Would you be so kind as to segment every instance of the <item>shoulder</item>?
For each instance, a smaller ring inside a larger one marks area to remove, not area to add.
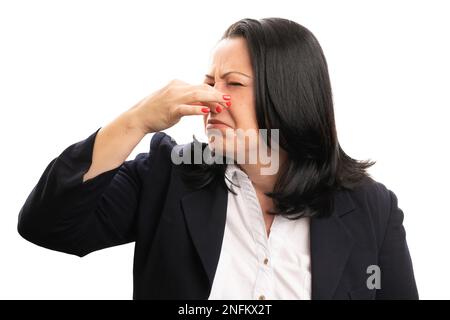
[[[398,200],[396,194],[383,183],[371,177],[367,177],[359,186],[347,191],[352,203],[359,214],[363,216],[365,221],[370,221],[372,228],[374,228],[379,240],[383,238],[386,230],[389,226],[391,220],[396,220],[397,223],[401,224],[403,220],[403,212],[398,206]]]
[[[150,142],[149,155],[152,158],[165,159],[167,163],[166,164],[172,163],[174,161],[168,161],[173,157],[173,153],[179,153],[178,150],[181,149],[185,149],[189,144],[181,145],[177,144],[176,140],[169,135],[163,132],[157,132],[153,134]]]
[[[161,152],[167,154],[169,154],[173,152],[177,154],[183,154],[183,151],[189,150],[190,151],[195,143],[193,142],[188,143],[184,144],[177,144],[176,140],[169,135],[163,132],[154,133],[150,143],[150,152]],[[206,143],[200,143],[203,149]]]
[[[141,179],[154,179],[154,175],[161,175],[167,177],[167,175],[171,170],[172,165],[171,156],[172,151],[177,145],[176,141],[170,136],[163,132],[157,132],[152,135],[148,151],[139,153],[136,156],[133,160],[129,160],[125,162],[123,167],[134,174],[140,176]]]
[[[166,151],[170,152],[173,148],[173,147],[177,145],[176,141],[170,136],[163,132],[157,132],[153,134],[153,135],[150,142],[150,152],[155,150],[155,152],[159,150]]]
[[[174,138],[163,132],[155,132],[151,138],[149,151],[145,153],[141,153],[137,155],[136,160],[140,160],[146,169],[154,172],[154,171],[171,169],[175,166],[179,167],[180,164],[184,162],[189,163],[191,152],[195,143],[194,141],[186,144],[178,144]],[[205,144],[199,143],[203,146]]]
[[[378,181],[371,177],[367,177],[361,184],[353,189],[348,191],[356,205],[360,206],[364,206],[374,210],[381,210],[384,212],[389,212],[391,208],[390,208],[395,197],[395,193],[391,190],[382,182]]]

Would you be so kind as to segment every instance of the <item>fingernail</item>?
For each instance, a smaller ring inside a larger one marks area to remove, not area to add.
[[[231,96],[229,95],[223,95],[223,99],[226,100],[230,100],[231,98]]]
[[[226,104],[228,107],[231,107],[231,101],[227,101]]]
[[[222,110],[222,108],[218,105],[216,108],[216,112],[220,113]]]
[[[205,108],[207,107],[203,108],[200,110],[204,113],[209,113],[209,108]]]

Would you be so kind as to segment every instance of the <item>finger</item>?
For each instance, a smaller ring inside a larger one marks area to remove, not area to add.
[[[221,113],[224,109],[223,105],[219,104],[213,104],[210,108],[211,112],[216,113]]]
[[[193,102],[186,105],[195,105],[207,107],[210,109],[210,112],[219,113],[224,109],[223,106],[215,102],[211,103],[209,103]]]
[[[209,102],[209,103],[213,102],[221,104],[223,108],[228,108],[231,104],[231,97],[218,91],[214,89],[209,89],[201,88],[197,89],[187,92],[183,97],[183,104],[191,104],[197,102]]]
[[[201,102],[191,102],[193,103],[189,103],[187,104],[191,105],[206,106],[207,106],[207,105]]]
[[[206,115],[211,112],[210,108],[209,108],[205,106],[188,104],[181,104],[176,107],[175,113],[176,112],[178,116],[183,117],[181,116],[198,115]]]
[[[211,103],[209,103],[193,102],[186,105],[194,105],[206,107],[210,109],[210,112],[219,113],[224,109],[222,105],[215,102]]]

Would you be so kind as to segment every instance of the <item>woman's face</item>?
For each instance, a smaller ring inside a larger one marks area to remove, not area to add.
[[[224,142],[220,150],[230,152],[231,143],[227,132],[236,135],[236,129],[241,129],[245,133],[249,132],[258,133],[258,127],[255,110],[252,66],[245,38],[239,37],[237,38],[230,38],[221,40],[214,49],[212,57],[212,61],[208,73],[205,77],[204,82],[214,87],[220,91],[231,96],[231,106],[228,108],[216,108],[216,104],[205,104],[212,109],[210,113],[204,116],[205,129],[210,141],[210,146],[218,152],[218,144],[213,144],[211,137],[221,133]],[[236,136],[232,137],[234,150],[236,145]],[[245,151],[248,152],[248,146]]]

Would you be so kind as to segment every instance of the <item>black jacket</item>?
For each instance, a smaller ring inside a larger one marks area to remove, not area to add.
[[[91,165],[94,140],[99,129],[84,140],[71,145],[49,164],[24,204],[19,215],[18,231],[26,239],[40,246],[76,255],[81,257],[93,251],[135,241],[134,268],[134,299],[208,299],[219,258],[225,225],[228,193],[219,183],[213,183],[206,188],[195,190],[188,188],[182,180],[178,169],[171,161],[171,150],[177,143],[164,133],[156,133],[151,140],[149,152],[138,154],[134,160],[126,161],[119,167],[103,173],[83,183],[82,178]],[[398,208],[396,195],[379,182],[371,181],[352,191],[338,191],[335,196],[335,208],[330,218],[312,218],[310,233],[311,253],[312,299],[418,299],[418,294],[403,225],[403,211]],[[366,269],[373,264],[379,266],[381,273],[381,288],[376,290],[367,288],[367,279],[371,274]]]

